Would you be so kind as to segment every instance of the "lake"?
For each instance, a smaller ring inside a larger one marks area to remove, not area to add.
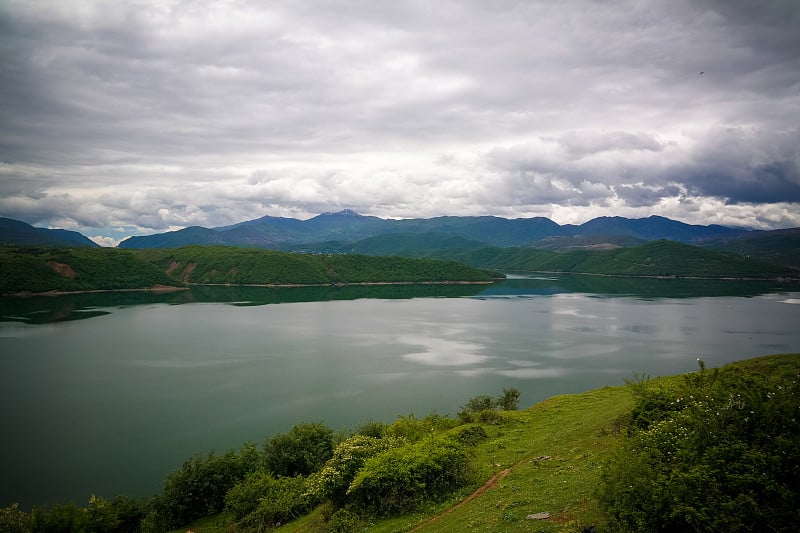
[[[401,415],[455,414],[469,398],[480,394],[499,395],[505,386],[520,389],[522,408],[554,395],[619,384],[636,373],[663,375],[694,370],[699,356],[711,367],[761,354],[800,352],[800,295],[797,287],[768,282],[640,280],[577,276],[517,276],[490,286],[317,287],[288,289],[200,287],[173,294],[113,293],[0,300],[0,415],[3,425],[0,453],[0,507],[19,501],[24,507],[69,500],[84,506],[91,494],[145,496],[158,492],[167,473],[195,454],[237,448],[244,441],[259,442],[298,423],[322,421],[335,429],[351,429],[369,420],[389,422]]]

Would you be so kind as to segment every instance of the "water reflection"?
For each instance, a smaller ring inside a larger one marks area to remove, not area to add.
[[[424,297],[440,297],[451,298],[477,295],[486,285],[430,285],[378,285],[374,286],[272,287],[196,286],[184,291],[161,293],[144,291],[71,294],[50,296],[12,297],[0,297],[0,321],[15,321],[33,324],[85,319],[108,314],[111,309],[141,305],[164,304],[177,305],[191,303],[226,303],[236,306],[256,306],[273,304],[366,299],[406,299]]]
[[[479,296],[486,297],[550,295],[574,293],[593,294],[600,296],[625,296],[646,299],[714,297],[719,296],[758,296],[764,294],[798,290],[798,283],[768,280],[764,281],[633,278],[571,274],[562,274],[542,276],[513,273],[506,280],[487,287]]]
[[[562,295],[580,293],[604,297],[625,296],[646,299],[710,297],[727,296],[753,296],[797,290],[798,283],[767,281],[700,280],[623,278],[568,274],[541,276],[516,273],[491,285],[399,285],[298,287],[284,288],[261,287],[196,286],[184,291],[163,293],[141,292],[118,292],[22,297],[0,297],[0,321],[13,321],[34,324],[86,319],[107,315],[115,308],[151,304],[225,303],[235,306],[254,306],[287,303],[367,299],[455,298],[472,297],[483,299]],[[563,313],[580,313],[578,309],[562,309]],[[788,299],[785,303],[799,303]]]

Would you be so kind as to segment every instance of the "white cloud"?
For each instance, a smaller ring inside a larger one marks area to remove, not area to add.
[[[456,214],[553,217],[558,223],[582,222],[600,214],[634,216],[660,214],[693,223],[747,224],[767,228],[800,225],[800,128],[800,36],[800,7],[788,2],[677,1],[668,3],[545,1],[363,3],[358,1],[269,3],[234,0],[227,2],[52,2],[6,2],[0,5],[0,132],[0,214],[43,225],[59,221],[111,242],[125,235],[193,225],[220,226],[268,214],[303,217],[343,207],[378,216],[405,217]]]
[[[116,239],[111,237],[101,236],[89,236],[90,239],[97,244],[104,247],[116,247],[121,241],[121,239]]]

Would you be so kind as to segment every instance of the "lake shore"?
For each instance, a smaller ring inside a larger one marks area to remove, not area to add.
[[[247,287],[280,288],[325,287],[372,286],[402,286],[425,285],[491,285],[495,281],[403,281],[399,282],[361,282],[345,283],[341,282],[333,283],[305,284],[219,284],[191,283],[184,287],[158,285],[153,287],[118,289],[99,289],[76,291],[51,291],[41,292],[21,291],[9,293],[2,296],[21,298],[43,296],[57,296],[81,294],[124,292],[141,292],[166,293],[184,291],[192,287]]]

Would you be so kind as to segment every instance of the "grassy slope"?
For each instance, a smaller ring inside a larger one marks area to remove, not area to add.
[[[590,525],[603,526],[604,519],[595,497],[602,464],[616,446],[622,442],[621,421],[633,406],[633,397],[625,386],[598,389],[578,394],[557,396],[520,411],[503,413],[504,423],[498,426],[484,426],[490,438],[474,448],[473,462],[478,480],[475,485],[455,495],[450,501],[430,506],[415,513],[379,521],[369,525],[369,532],[388,533],[412,531],[445,533],[469,531],[505,532],[524,531],[548,532],[579,531]],[[800,372],[800,353],[762,357],[734,363],[753,372],[795,376]],[[311,514],[274,531],[281,533],[313,533],[324,531],[319,513]],[[232,517],[222,514],[199,521],[191,526],[192,530],[227,532]],[[511,472],[472,500],[468,496],[499,473],[510,468]],[[668,376],[651,380],[650,386],[667,387],[679,381],[682,376]],[[548,511],[552,517],[546,520],[527,520],[526,515]]]

